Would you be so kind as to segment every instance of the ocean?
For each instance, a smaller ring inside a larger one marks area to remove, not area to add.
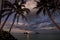
[[[29,34],[17,33],[12,33],[13,36],[18,40],[60,40],[60,33],[47,33],[35,34],[33,33]]]

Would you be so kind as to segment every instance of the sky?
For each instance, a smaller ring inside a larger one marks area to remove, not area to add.
[[[14,26],[12,31],[15,29],[15,30],[18,30],[19,31],[19,30],[24,30],[27,29],[27,30],[32,30],[32,31],[35,31],[35,30],[51,30],[51,29],[55,29],[55,26],[52,24],[51,20],[49,18],[47,15],[46,16],[43,16],[42,11],[41,14],[39,16],[36,16],[36,14],[35,13],[37,12],[38,9],[33,9],[37,5],[36,2],[34,2],[34,0],[28,0],[27,3],[25,4],[26,8],[29,8],[31,11],[30,14],[27,16],[28,17],[28,21],[26,21],[24,20],[20,17],[19,23],[17,25],[15,21]],[[9,18],[9,21],[6,24],[5,26],[4,29],[6,29],[6,30],[11,27],[9,27],[11,24],[12,23],[13,15],[11,15],[11,17]],[[56,16],[55,14],[54,19],[55,19],[56,23],[60,23],[60,19],[59,18],[60,16],[59,15]],[[13,0],[10,1],[13,2]],[[54,26],[53,28],[52,26]],[[3,20],[4,21],[4,20]],[[21,32],[21,31],[20,31]]]

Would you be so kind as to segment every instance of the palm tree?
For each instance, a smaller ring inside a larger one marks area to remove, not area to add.
[[[27,14],[31,11],[27,8],[26,9],[24,5],[22,5],[26,2],[22,1],[21,0],[21,4],[18,4],[19,0],[15,0],[15,4],[14,2],[13,4],[8,1],[4,1],[4,7],[3,5],[4,9],[1,10],[2,14],[2,15],[1,19],[6,16],[7,16],[4,21],[2,25],[1,26],[0,30],[1,32],[8,19],[12,14],[14,14],[13,19],[13,21],[9,31],[10,32],[13,26],[16,19],[17,19],[17,24],[19,22],[19,18],[21,15],[23,19],[24,18],[26,21],[27,19],[27,18],[24,14],[25,11]],[[9,11],[8,13],[3,13],[6,12]],[[25,8],[22,8],[23,7]],[[13,11],[12,12],[12,10],[13,10]],[[15,12],[17,13],[14,13]]]
[[[52,13],[56,14],[54,13],[57,9],[60,10],[60,1],[58,0],[40,0],[35,2],[37,2],[37,7],[34,8],[39,8],[39,9],[36,14],[38,15],[38,13],[39,15],[42,10],[43,12],[43,14],[46,15],[46,11],[53,24],[55,24],[55,26],[59,29],[60,29],[60,25],[59,27],[58,25],[54,20],[51,14],[54,14]]]

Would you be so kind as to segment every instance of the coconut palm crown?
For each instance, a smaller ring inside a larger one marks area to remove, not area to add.
[[[60,10],[60,1],[58,0],[41,0],[37,1],[34,2],[37,2],[37,6],[34,8],[39,8],[36,14],[39,15],[42,10],[43,12],[43,14],[46,15],[46,11],[53,24],[56,24],[54,25],[58,28],[56,29],[60,29],[60,25],[59,27],[58,25],[54,20],[52,16],[52,14],[55,14],[55,11],[59,10],[57,14],[60,14],[59,12]]]
[[[19,18],[21,15],[23,19],[24,18],[26,20],[27,20],[26,16],[24,14],[25,11],[27,14],[31,11],[27,8],[25,8],[24,4],[27,3],[23,0],[22,0],[20,4],[19,5],[19,0],[14,0],[16,1],[12,4],[11,2],[7,1],[3,1],[3,6],[1,10],[1,16],[2,14],[1,19],[5,17],[6,16],[7,16],[4,21],[2,25],[1,24],[0,32],[2,30],[8,19],[12,14],[14,14],[13,19],[13,21],[9,31],[10,32],[13,26],[16,19],[17,19],[17,24],[19,22]],[[9,12],[7,13],[4,12]]]

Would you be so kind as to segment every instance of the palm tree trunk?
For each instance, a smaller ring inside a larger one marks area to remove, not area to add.
[[[13,27],[17,14],[15,14],[13,20],[13,22],[9,30],[10,33],[11,31],[11,30]]]
[[[9,17],[12,13],[9,13],[5,20],[0,29],[1,32],[3,28]]]
[[[51,15],[49,10],[47,10],[49,18],[50,18],[53,24],[55,24],[56,27],[58,27],[56,28],[60,30],[60,26],[58,26],[58,25],[54,20],[52,17],[52,15]]]

